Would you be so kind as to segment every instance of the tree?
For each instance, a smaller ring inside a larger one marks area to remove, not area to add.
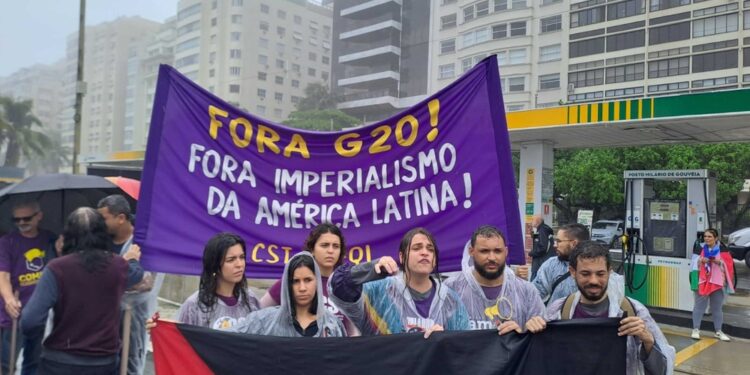
[[[45,150],[45,154],[34,154],[30,156],[26,167],[28,174],[60,173],[59,172],[61,168],[70,164],[71,158],[73,152],[70,147],[63,145],[60,133],[55,131],[49,131],[49,137],[52,142],[51,147]]]
[[[41,122],[31,112],[33,104],[31,100],[16,101],[7,97],[0,97],[0,144],[6,145],[5,166],[17,167],[19,163],[21,155],[30,158],[35,155],[44,155],[48,149],[52,147],[52,142],[48,136],[41,131],[37,130],[37,126],[42,126]]]
[[[329,91],[328,87],[319,83],[311,83],[304,89],[305,97],[301,99],[297,105],[297,110],[302,111],[317,110],[334,109],[336,108],[337,100],[335,96],[331,93]]]
[[[295,111],[291,113],[288,119],[283,122],[284,124],[295,128],[320,131],[335,131],[354,126],[360,123],[358,119],[348,115],[337,109],[327,109],[325,110],[313,110]]]

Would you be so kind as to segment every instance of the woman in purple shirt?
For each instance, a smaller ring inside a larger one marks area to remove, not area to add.
[[[335,225],[328,223],[322,223],[313,228],[305,242],[303,250],[308,251],[312,254],[320,270],[321,276],[323,300],[326,309],[342,321],[346,330],[347,336],[359,336],[359,332],[356,328],[334,304],[329,300],[327,287],[328,279],[335,269],[343,263],[346,248],[344,238],[340,229]],[[282,281],[278,279],[269,289],[265,295],[261,298],[260,303],[261,308],[280,305]]]

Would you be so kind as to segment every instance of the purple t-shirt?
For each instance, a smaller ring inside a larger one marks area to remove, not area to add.
[[[425,298],[421,300],[414,299],[415,306],[419,315],[428,319],[431,305],[434,298],[435,292],[436,289],[434,285],[430,290],[429,295]]]
[[[491,287],[481,286],[483,292],[486,298],[490,300],[494,300],[497,299],[500,294],[502,290],[502,285],[500,285],[495,287]]]
[[[336,305],[331,302],[328,296],[328,291],[327,286],[329,277],[325,277],[321,276],[322,282],[323,300],[324,304],[327,310],[334,315],[343,323],[345,327],[348,327],[348,319],[339,309]],[[280,304],[281,296],[281,280],[277,280],[267,291],[270,297],[275,301],[277,305]]]
[[[235,306],[238,302],[238,298],[233,296],[232,297],[228,297],[222,296],[217,294],[217,297],[225,304],[230,307]]]
[[[604,318],[608,317],[609,302],[607,298],[605,300],[596,304],[591,305],[587,305],[580,303],[578,303],[574,311],[572,319],[591,318]]]
[[[46,253],[49,249],[53,236],[51,232],[40,230],[38,235],[33,238],[26,238],[16,231],[10,233],[0,238],[0,271],[9,273],[13,291],[19,291],[19,296],[22,306],[26,304],[30,298],[46,264]],[[5,302],[0,296],[0,327],[11,327],[12,321],[4,308]]]

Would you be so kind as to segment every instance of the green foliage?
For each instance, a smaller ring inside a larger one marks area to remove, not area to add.
[[[337,101],[334,95],[330,93],[328,87],[319,83],[311,83],[304,89],[305,97],[301,99],[297,105],[297,110],[302,111],[318,110],[335,109]]]
[[[6,145],[5,166],[17,167],[20,161],[21,155],[29,158],[39,155],[45,155],[49,149],[53,147],[53,141],[39,128],[43,125],[31,112],[33,104],[31,100],[16,101],[7,97],[0,97],[0,145]]]
[[[327,109],[325,110],[315,110],[295,111],[291,113],[288,119],[283,122],[284,124],[295,128],[319,131],[335,131],[354,126],[360,123],[358,119],[348,115],[337,109]]]

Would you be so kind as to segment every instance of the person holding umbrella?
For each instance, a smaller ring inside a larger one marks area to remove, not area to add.
[[[41,351],[41,335],[35,335],[31,337],[21,334],[17,324],[12,324],[21,316],[23,308],[31,297],[46,265],[48,258],[54,257],[53,245],[55,241],[55,235],[49,231],[39,228],[39,224],[43,217],[39,204],[35,201],[17,203],[12,209],[12,221],[18,229],[0,238],[0,294],[5,308],[0,309],[0,327],[2,331],[2,373],[10,373],[10,367],[14,367],[13,361],[17,356],[22,347],[24,351],[24,358],[22,370],[22,374],[32,374],[36,372]],[[21,344],[11,350],[11,339],[14,334],[13,328],[15,328],[16,341]]]

